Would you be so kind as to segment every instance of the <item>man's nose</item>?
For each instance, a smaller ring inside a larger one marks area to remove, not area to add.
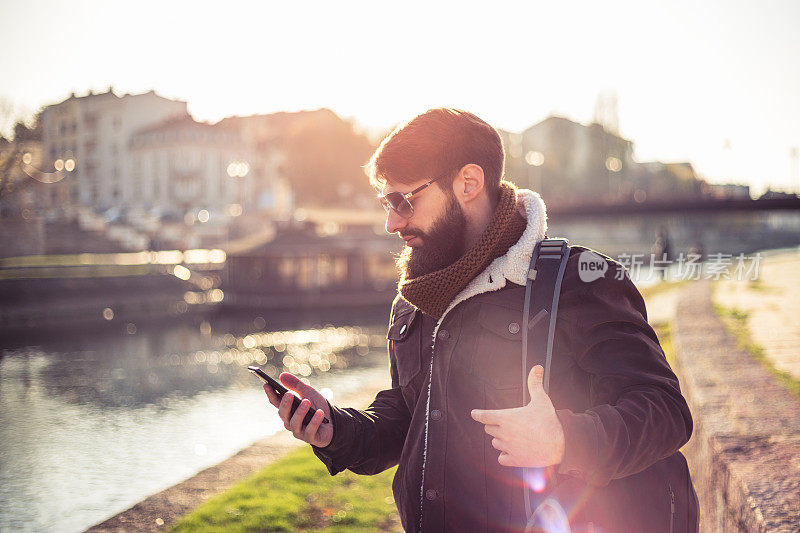
[[[407,225],[407,220],[396,213],[393,209],[389,209],[387,215],[385,227],[388,233],[396,233]]]

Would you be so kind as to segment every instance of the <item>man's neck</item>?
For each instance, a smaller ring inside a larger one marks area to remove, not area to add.
[[[482,198],[476,199],[477,204],[468,219],[468,223],[465,246],[465,250],[470,250],[478,241],[487,228],[494,212],[497,207],[497,202],[492,202],[486,194]]]

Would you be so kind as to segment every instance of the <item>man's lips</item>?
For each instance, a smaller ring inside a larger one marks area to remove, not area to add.
[[[415,235],[401,235],[401,237],[405,242],[406,245],[410,245],[417,240]]]

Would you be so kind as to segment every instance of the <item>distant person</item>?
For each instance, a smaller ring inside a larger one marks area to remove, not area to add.
[[[398,464],[392,493],[406,531],[524,531],[529,521],[561,513],[575,531],[632,532],[697,531],[697,502],[685,460],[678,450],[692,434],[692,416],[646,315],[642,297],[630,279],[613,275],[622,265],[598,253],[608,268],[593,281],[581,281],[578,266],[586,247],[572,245],[561,291],[549,394],[543,389],[541,364],[521,369],[521,319],[532,248],[546,235],[546,206],[538,194],[502,180],[504,152],[497,130],[469,112],[433,108],[394,130],[374,153],[368,168],[387,213],[386,231],[400,235],[406,245],[398,262],[400,279],[388,330],[391,388],[381,391],[366,410],[330,405],[317,390],[285,372],[280,380],[306,399],[290,418],[291,393],[280,398],[266,386],[269,399],[295,437],[311,444],[332,475],[347,469],[360,474],[376,474]],[[526,512],[523,489],[526,483],[539,491],[538,508]],[[522,466],[546,468],[543,478],[522,479]],[[318,408],[307,427],[300,423],[311,408]],[[522,406],[523,386],[528,388],[533,401]],[[326,416],[333,424],[320,424]]]
[[[704,249],[702,243],[698,241],[691,247],[689,251],[689,255],[694,257],[697,262],[702,262],[704,258]]]
[[[666,228],[660,227],[656,234],[656,240],[652,247],[654,263],[657,261],[662,263],[661,264],[659,269],[663,280],[667,279],[667,273],[668,267],[673,257],[671,243]]]

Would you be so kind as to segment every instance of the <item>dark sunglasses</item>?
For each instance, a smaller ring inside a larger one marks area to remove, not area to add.
[[[378,198],[385,211],[388,213],[390,209],[394,210],[397,214],[406,219],[410,219],[413,215],[414,209],[409,199],[423,190],[439,179],[444,176],[440,176],[431,180],[411,191],[407,193],[391,192],[385,195],[378,195]]]

